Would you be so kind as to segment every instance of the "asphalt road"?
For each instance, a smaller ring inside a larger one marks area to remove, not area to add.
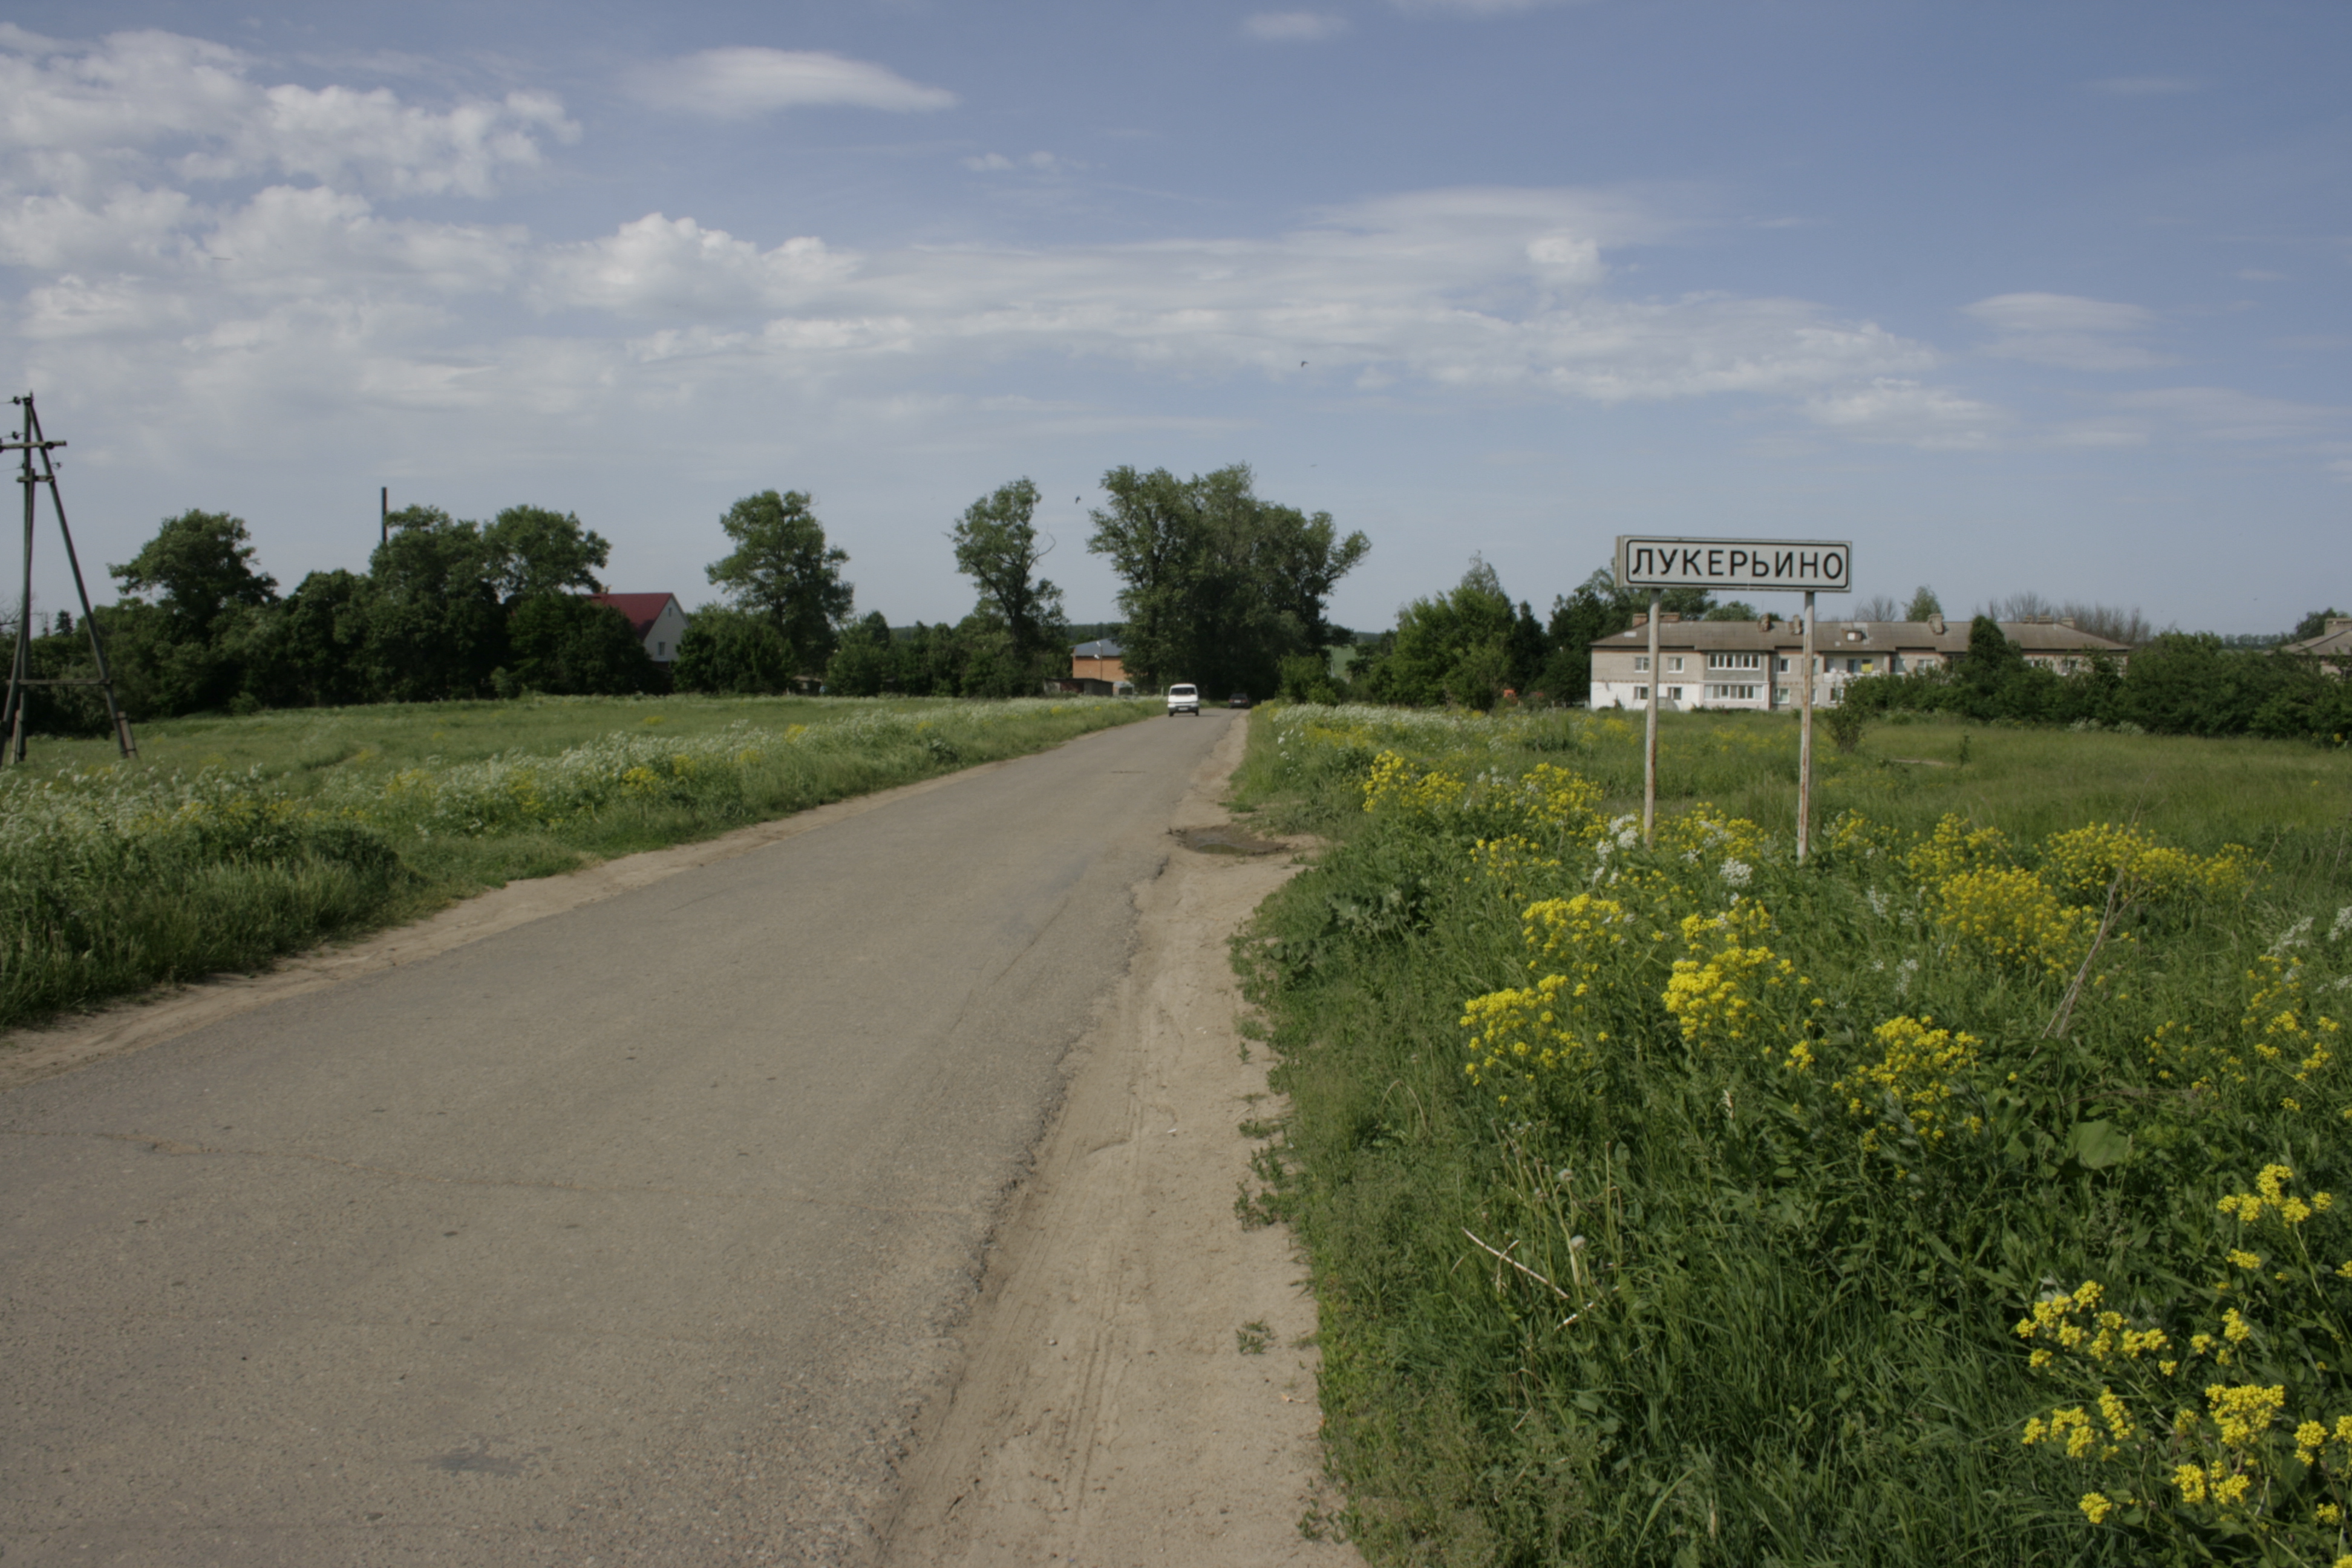
[[[1170,813],[1230,720],[1215,714],[1114,729],[654,886],[0,1095],[0,1559],[7,1563],[828,1563],[862,1560],[916,1411],[955,1368],[955,1328],[980,1276],[988,1228],[1056,1102],[1063,1060],[1128,960],[1135,886],[1164,861]]]

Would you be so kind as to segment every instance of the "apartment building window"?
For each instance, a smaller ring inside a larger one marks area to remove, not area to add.
[[[1634,656],[1633,667],[1636,672],[1647,672],[1650,668],[1650,658],[1645,654]]]
[[[1759,668],[1760,655],[1753,653],[1712,653],[1707,656],[1707,668],[1711,670],[1751,670]]]
[[[1637,685],[1634,689],[1634,700],[1647,702],[1650,693],[1650,688],[1645,685]]]
[[[1706,688],[1709,700],[1753,700],[1757,697],[1759,687],[1752,685],[1714,684]]]
[[[1792,691],[1790,688],[1785,687],[1778,687],[1776,701],[1780,704],[1787,704],[1792,701]]]
[[[1781,674],[1787,674],[1790,668],[1789,659],[1785,658],[1778,658],[1775,661],[1776,672]]]
[[[1680,656],[1670,656],[1667,662],[1667,668],[1669,672],[1682,672],[1684,668],[1684,658]]]
[[[1677,686],[1665,689],[1667,700],[1677,701],[1682,700],[1684,697],[1684,688]]]

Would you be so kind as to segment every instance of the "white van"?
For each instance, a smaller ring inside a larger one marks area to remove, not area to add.
[[[1197,717],[1201,711],[1201,700],[1197,687],[1192,684],[1177,684],[1169,688],[1166,700],[1169,715],[1172,717],[1180,713],[1189,713]]]

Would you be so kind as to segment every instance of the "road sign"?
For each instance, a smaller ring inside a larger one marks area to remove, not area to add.
[[[1615,565],[1617,580],[1624,587],[1654,589],[1697,588],[1732,592],[1773,591],[1848,592],[1852,584],[1851,541],[1808,541],[1618,536]]]
[[[1802,646],[1797,682],[1801,695],[1796,858],[1801,863],[1809,858],[1811,808],[1813,702],[1817,668],[1815,650],[1815,594],[1850,591],[1852,586],[1851,541],[1780,541],[1618,536],[1614,572],[1622,587],[1649,590],[1647,686],[1643,831],[1645,845],[1653,839],[1657,775],[1661,595],[1668,589],[1693,588],[1730,592],[1788,591],[1803,592]]]

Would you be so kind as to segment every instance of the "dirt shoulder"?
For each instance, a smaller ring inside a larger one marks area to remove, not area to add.
[[[1165,871],[1137,890],[1139,920],[1133,962],[1101,1023],[1076,1054],[1065,1106],[999,1236],[982,1297],[964,1336],[967,1364],[950,1404],[933,1414],[907,1464],[905,1487],[883,1552],[892,1568],[940,1564],[1360,1564],[1353,1547],[1301,1534],[1301,1519],[1336,1507],[1320,1482],[1315,1305],[1287,1227],[1244,1228],[1234,1209],[1254,1147],[1238,1124],[1279,1115],[1262,1049],[1244,1055],[1226,939],[1295,868],[1290,857],[1196,850],[1173,838]],[[1219,800],[1246,739],[1238,722],[1197,774],[1172,826],[1182,831],[1226,825]]]

